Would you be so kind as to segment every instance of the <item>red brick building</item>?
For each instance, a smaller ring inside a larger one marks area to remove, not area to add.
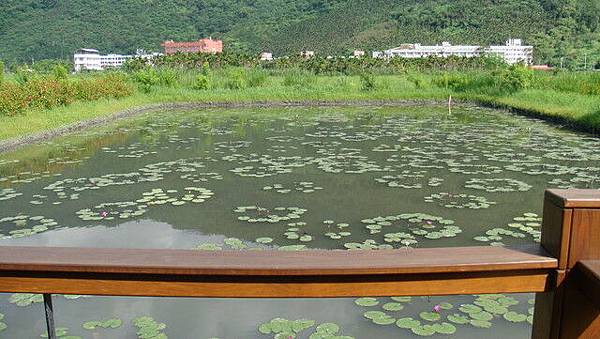
[[[221,53],[223,50],[223,44],[222,40],[214,40],[211,38],[205,38],[197,41],[189,42],[176,42],[172,40],[164,42],[160,45],[164,47],[166,55],[174,54],[178,52],[187,53]]]

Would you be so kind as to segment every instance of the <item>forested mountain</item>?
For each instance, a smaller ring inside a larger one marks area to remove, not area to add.
[[[167,39],[190,40],[206,36],[223,38],[227,49],[243,52],[256,53],[267,49],[279,55],[296,53],[302,49],[309,49],[324,54],[340,54],[357,48],[369,50],[389,48],[405,42],[439,43],[443,41],[478,44],[502,43],[510,37],[521,37],[536,47],[536,61],[559,64],[561,57],[566,65],[582,65],[586,57],[589,64],[600,61],[600,0],[290,0],[24,0],[1,0],[0,5],[0,58],[11,63],[50,58],[69,58],[74,50],[81,47],[97,48],[104,52],[132,53],[137,47],[152,51],[160,50],[160,42]]]

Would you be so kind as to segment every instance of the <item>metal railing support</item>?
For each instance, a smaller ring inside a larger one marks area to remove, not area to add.
[[[52,300],[52,294],[43,294],[45,313],[47,329],[48,337],[50,339],[57,339],[56,335],[54,319],[54,316]]]

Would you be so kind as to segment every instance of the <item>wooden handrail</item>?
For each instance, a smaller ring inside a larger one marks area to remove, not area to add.
[[[478,247],[386,250],[378,251],[311,251],[291,252],[269,251],[209,251],[70,248],[0,247],[0,292],[44,293],[48,328],[51,339],[53,330],[51,293],[129,296],[244,297],[342,297],[537,292],[533,331],[533,339],[600,338],[600,190],[547,190],[545,196],[541,247],[526,248]]]
[[[0,248],[0,292],[64,293],[106,295],[224,297],[331,297],[405,295],[429,295],[504,292],[539,292],[549,290],[558,262],[537,246],[518,249],[495,247],[475,247],[385,250],[377,251],[308,251],[292,252],[270,251],[206,251],[127,249],[8,247]]]

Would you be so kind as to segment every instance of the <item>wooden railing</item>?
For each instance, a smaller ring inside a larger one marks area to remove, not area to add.
[[[383,250],[379,251],[311,251],[292,252],[258,251],[205,251],[80,248],[24,247],[0,247],[0,292],[23,292],[44,294],[48,328],[51,339],[54,333],[51,294],[112,295],[116,296],[277,298],[288,297],[341,297],[502,293],[537,292],[533,331],[533,338],[540,339],[600,338],[600,190],[547,190],[545,198],[541,246],[520,248],[482,247]]]

